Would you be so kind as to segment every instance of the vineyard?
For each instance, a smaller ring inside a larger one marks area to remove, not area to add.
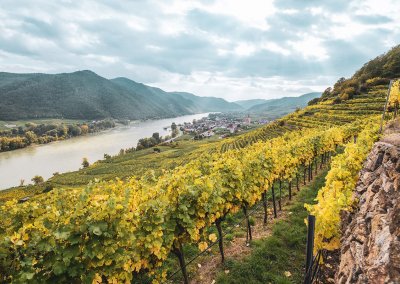
[[[371,116],[382,114],[383,107],[385,103],[387,90],[387,86],[378,85],[369,89],[367,93],[360,95],[353,99],[337,104],[333,104],[332,100],[324,102],[316,105],[312,105],[288,115],[282,118],[277,121],[257,130],[248,133],[222,142],[218,146],[222,152],[232,149],[240,149],[258,141],[265,141],[291,131],[302,129],[324,128],[343,125],[359,119],[365,119]],[[394,93],[391,98],[395,97]],[[394,105],[394,98],[392,104]]]
[[[386,86],[370,88],[369,92],[338,104],[330,100],[306,107],[262,128],[232,139],[196,149],[190,157],[182,160],[175,166],[157,173],[148,171],[137,177],[107,181],[93,181],[83,188],[58,188],[44,194],[40,194],[26,202],[20,204],[16,198],[1,205],[0,236],[0,282],[104,283],[129,283],[143,276],[155,283],[164,283],[169,276],[163,263],[173,255],[178,258],[185,281],[187,277],[183,245],[195,244],[199,251],[205,251],[211,244],[218,243],[222,259],[224,259],[222,224],[228,216],[242,211],[246,221],[248,241],[252,239],[249,210],[261,201],[266,219],[268,213],[267,194],[272,197],[273,212],[276,217],[278,195],[274,185],[286,181],[291,199],[291,185],[302,179],[311,179],[313,172],[320,165],[331,161],[331,168],[327,176],[325,185],[318,193],[317,204],[305,206],[317,218],[316,237],[316,249],[337,249],[339,245],[339,214],[341,210],[350,210],[353,204],[352,192],[364,159],[379,136],[380,117],[385,101]],[[398,81],[395,81],[388,108],[392,107],[395,115],[398,105]],[[208,234],[209,227],[216,227],[217,233]],[[344,148],[344,153],[334,156],[338,148]]]
[[[200,250],[206,249],[210,241],[216,241],[220,236],[204,234],[207,226],[218,225],[226,215],[242,210],[246,216],[249,208],[263,198],[275,180],[293,180],[301,166],[313,164],[317,158],[325,159],[339,145],[343,145],[359,133],[362,138],[364,133],[376,128],[377,120],[372,119],[369,123],[362,121],[339,127],[333,127],[326,130],[308,129],[293,131],[263,143],[259,142],[240,150],[233,150],[220,154],[204,154],[195,160],[165,173],[156,179],[151,175],[147,175],[138,180],[92,183],[83,190],[68,190],[58,189],[22,204],[10,200],[2,208],[4,218],[1,225],[3,238],[0,247],[7,252],[2,258],[2,267],[9,268],[1,273],[4,281],[38,281],[73,282],[79,279],[85,282],[106,279],[110,281],[131,281],[136,274],[146,273],[156,282],[163,282],[167,274],[160,268],[172,251],[183,262],[182,244],[197,242]],[[250,240],[251,232],[248,224]]]

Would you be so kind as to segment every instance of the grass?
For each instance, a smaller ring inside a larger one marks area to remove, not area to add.
[[[238,283],[301,283],[303,279],[303,270],[305,259],[305,251],[307,227],[305,225],[304,220],[307,216],[307,212],[304,208],[304,203],[312,203],[317,194],[318,190],[323,186],[325,176],[328,171],[324,171],[309,185],[303,188],[298,194],[292,204],[287,209],[291,213],[287,219],[279,220],[273,227],[272,235],[264,239],[252,242],[253,249],[250,255],[239,261],[227,260],[225,264],[224,270],[229,270],[228,275],[224,272],[219,273],[217,279],[217,283],[227,283],[231,284]],[[285,276],[285,272],[290,272],[291,276]]]

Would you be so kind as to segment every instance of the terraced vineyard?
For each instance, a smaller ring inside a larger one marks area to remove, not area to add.
[[[232,138],[225,140],[219,145],[221,153],[232,149],[238,149],[246,147],[258,141],[265,141],[280,136],[284,133],[305,128],[328,128],[342,125],[353,122],[358,119],[365,119],[374,115],[381,115],[385,102],[387,89],[387,85],[373,86],[365,93],[358,95],[353,99],[342,102],[336,105],[332,99],[319,104],[309,106],[303,109],[288,115],[257,130]]]

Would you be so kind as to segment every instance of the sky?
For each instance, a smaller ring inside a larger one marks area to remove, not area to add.
[[[271,99],[286,96],[296,96],[313,91],[322,91],[336,82],[339,77],[349,77],[365,63],[400,43],[400,0],[205,0],[201,1],[149,0],[78,0],[0,0],[0,71],[23,73],[33,72],[56,73],[91,70],[106,78],[125,77],[169,91],[187,91],[197,95],[221,97],[230,101],[257,98]]]

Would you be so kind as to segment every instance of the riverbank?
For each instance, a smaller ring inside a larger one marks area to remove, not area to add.
[[[170,126],[173,122],[180,124],[204,117],[208,116],[208,113],[172,118],[156,120],[139,121],[123,127],[116,127],[105,132],[100,132],[93,135],[80,136],[73,139],[64,140],[58,143],[52,143],[21,149],[14,151],[0,153],[0,189],[4,189],[19,185],[21,180],[25,180],[25,184],[29,182],[34,175],[39,175],[46,179],[52,178],[54,173],[64,173],[78,170],[81,165],[83,156],[87,158],[91,164],[95,161],[102,160],[105,153],[111,156],[118,154],[121,149],[136,147],[138,141],[142,138],[151,137],[154,132],[158,132],[162,137],[171,133],[163,128]]]
[[[39,144],[47,144],[56,141],[60,141],[93,133],[95,133],[112,128],[116,127],[116,121],[109,119],[104,120],[90,121],[79,121],[70,120],[66,121],[62,120],[40,120],[26,121],[10,122],[0,122],[0,152],[12,151]]]

